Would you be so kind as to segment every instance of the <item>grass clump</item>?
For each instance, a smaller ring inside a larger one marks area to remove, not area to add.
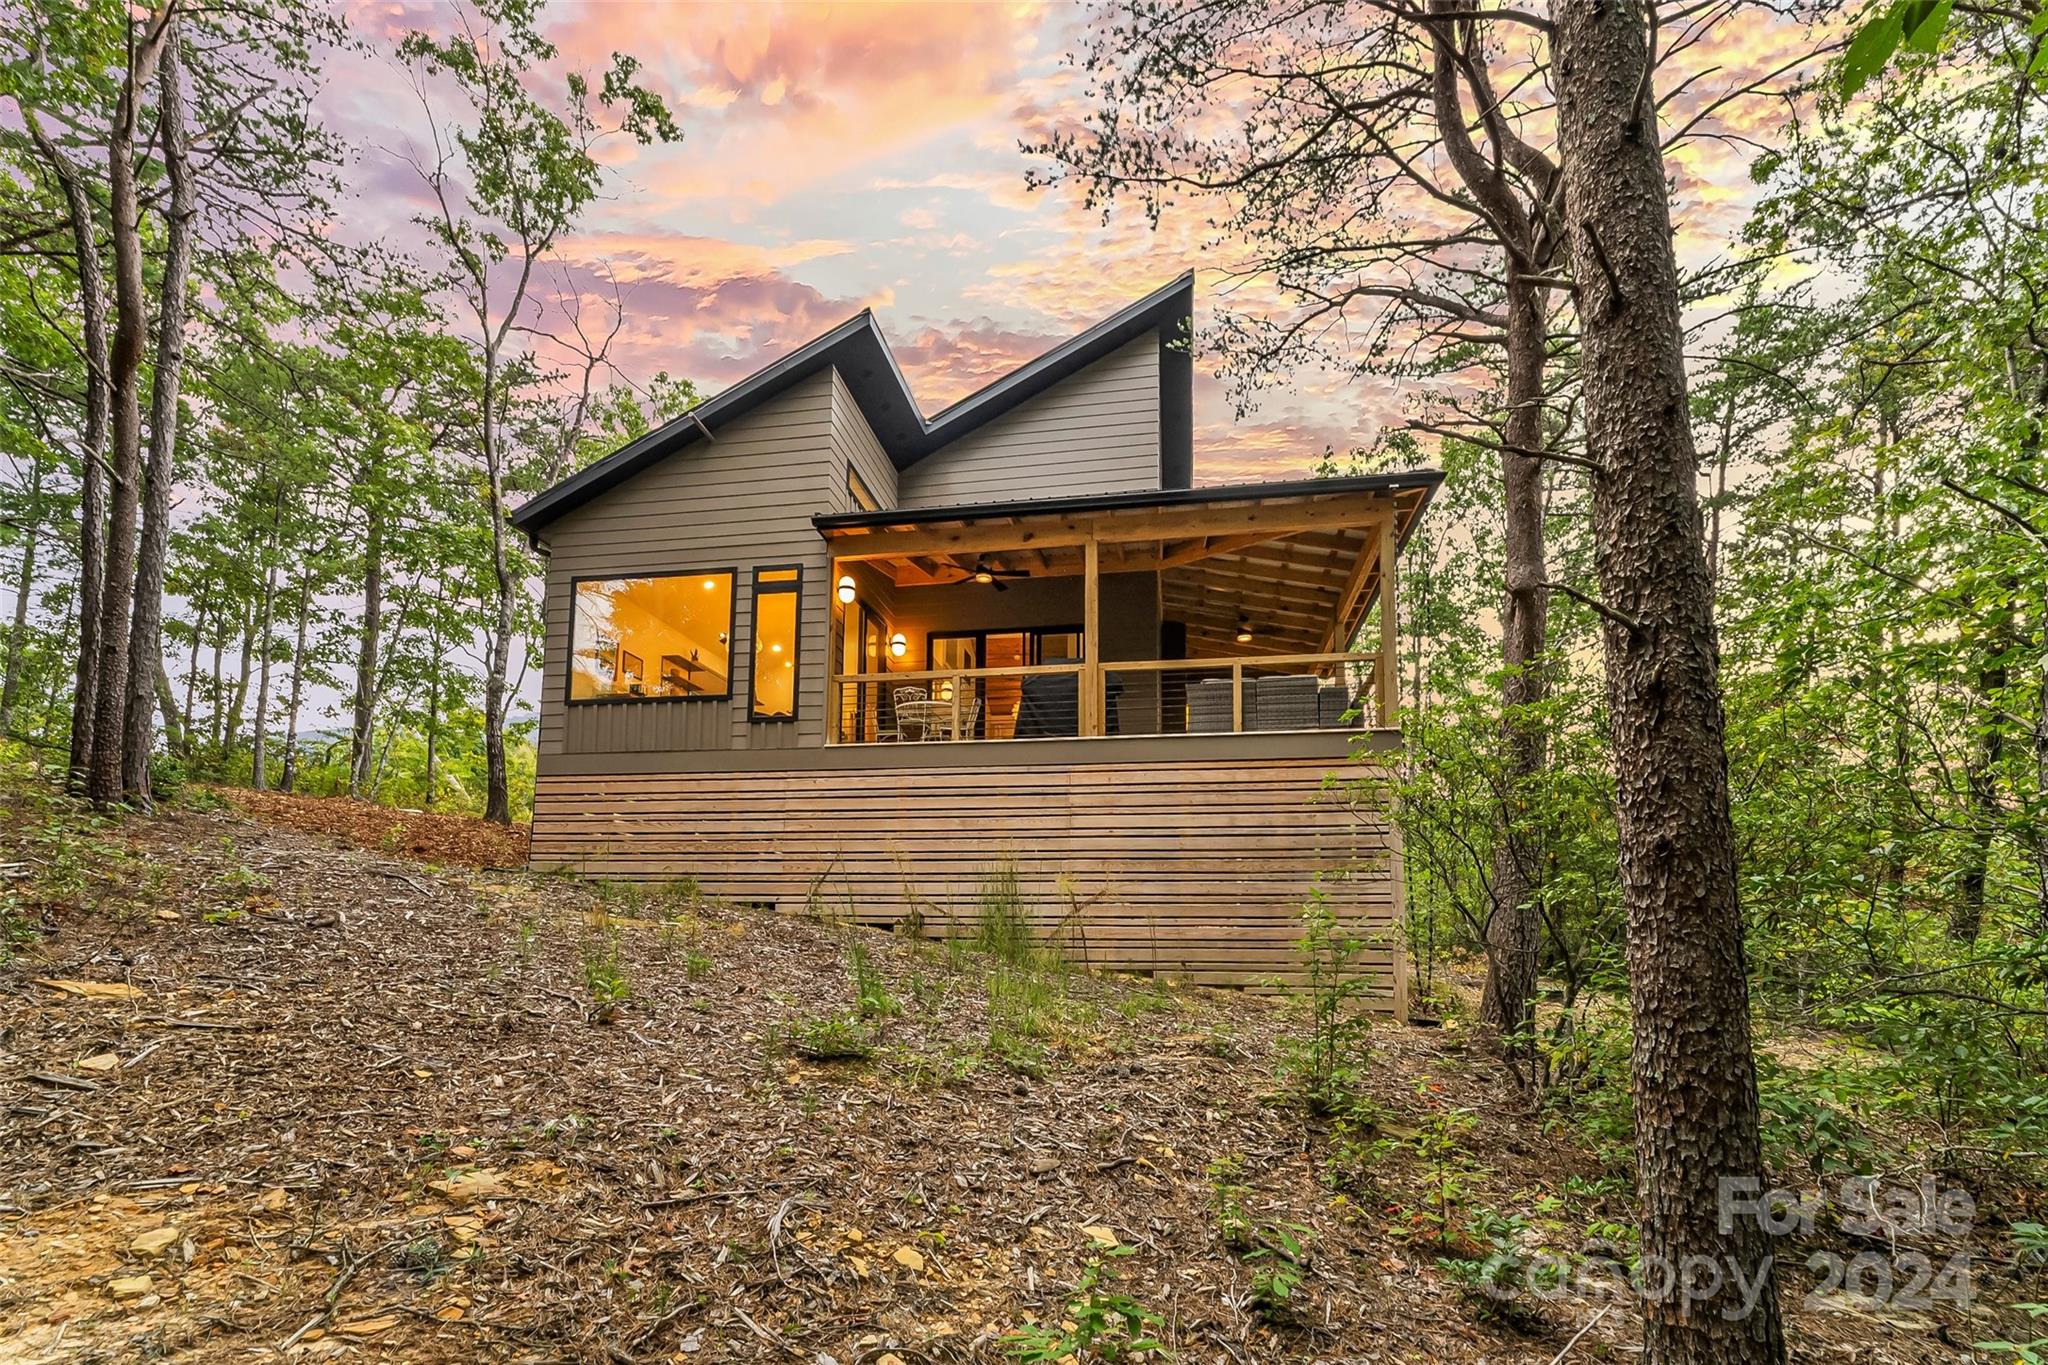
[[[846,965],[854,990],[856,1015],[865,1020],[893,1018],[900,1013],[900,1006],[889,992],[886,979],[861,940],[859,931],[854,929],[847,940]]]
[[[585,988],[591,999],[591,1016],[594,1022],[611,1023],[632,995],[630,979],[621,956],[620,934],[616,926],[607,927],[585,938],[582,963]]]
[[[787,1048],[797,1055],[816,1062],[865,1060],[873,1055],[875,1048],[874,1038],[858,1014],[846,1013],[800,1019],[792,1024],[786,1036]]]
[[[997,961],[1018,966],[1035,966],[1040,955],[1024,910],[1020,878],[1014,865],[1007,864],[995,870],[984,883],[981,893],[974,945],[977,951]]]

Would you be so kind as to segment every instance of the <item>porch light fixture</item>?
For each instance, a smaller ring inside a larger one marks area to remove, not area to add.
[[[854,579],[849,575],[842,575],[837,582],[836,588],[839,601],[843,604],[852,604],[856,597],[856,585]]]
[[[1250,623],[1244,618],[1240,617],[1237,624],[1235,635],[1236,642],[1241,644],[1250,643],[1254,637]]]
[[[891,634],[887,647],[892,658],[903,658],[907,652],[907,640],[905,634],[899,631]]]
[[[978,584],[986,585],[995,582],[994,575],[988,568],[978,565],[973,573],[973,581]]]

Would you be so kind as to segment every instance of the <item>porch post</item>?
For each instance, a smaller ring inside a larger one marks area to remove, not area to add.
[[[1098,540],[1091,534],[1084,544],[1084,664],[1079,692],[1081,700],[1078,733],[1098,737],[1104,733],[1105,710],[1101,664],[1100,621],[1100,557]]]
[[[1380,648],[1376,671],[1378,724],[1383,728],[1394,725],[1398,694],[1397,659],[1397,608],[1396,580],[1397,536],[1396,512],[1390,508],[1382,528],[1380,538]]]
[[[841,741],[841,701],[837,680],[838,666],[844,638],[846,606],[838,601],[837,582],[841,572],[840,563],[836,556],[828,556],[828,573],[826,577],[827,635],[825,654],[823,721],[823,742],[830,745]]]

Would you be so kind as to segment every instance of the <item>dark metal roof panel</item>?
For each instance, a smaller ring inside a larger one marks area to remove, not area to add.
[[[1445,475],[1438,469],[1418,469],[1380,474],[1061,497],[860,512],[815,515],[812,522],[821,532],[930,524],[944,522],[1077,514],[1150,508],[1168,508],[1232,502],[1355,493],[1422,490],[1424,507]]]

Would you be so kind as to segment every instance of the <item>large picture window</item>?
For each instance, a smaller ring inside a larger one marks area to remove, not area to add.
[[[756,569],[754,577],[754,650],[752,676],[751,720],[757,721],[787,721],[796,719],[797,688],[801,670],[799,635],[802,569],[793,567]]]
[[[700,699],[729,697],[734,573],[724,570],[684,574],[580,581],[575,586],[569,694],[570,701]]]

